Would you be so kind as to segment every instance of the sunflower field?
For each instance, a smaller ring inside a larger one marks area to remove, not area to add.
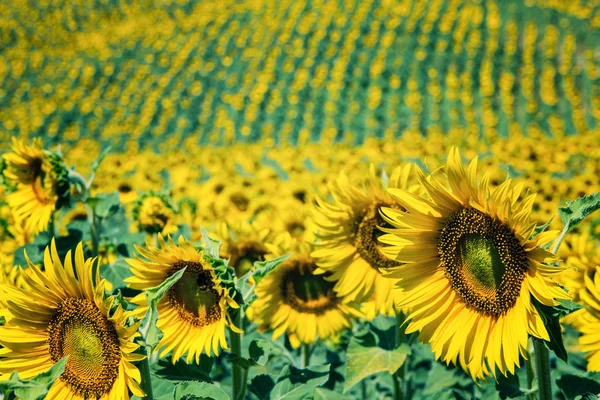
[[[591,0],[16,0],[0,2],[0,400],[95,400],[440,399],[600,399],[600,89],[600,2]]]

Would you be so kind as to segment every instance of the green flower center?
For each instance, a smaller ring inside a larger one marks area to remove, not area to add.
[[[293,309],[301,313],[320,314],[337,306],[337,299],[333,290],[334,283],[330,282],[325,279],[325,275],[313,275],[316,265],[310,260],[306,259],[294,259],[286,262],[288,270],[283,276],[282,283],[282,293],[285,300]]]
[[[507,225],[478,210],[471,208],[463,208],[451,215],[442,229],[438,245],[440,260],[453,289],[460,295],[465,302],[482,313],[496,317],[504,314],[513,307],[520,294],[521,285],[528,270],[528,257],[519,240]]]
[[[183,275],[169,290],[167,294],[168,301],[177,311],[180,317],[192,325],[200,327],[212,324],[220,320],[221,316],[220,299],[221,297],[216,289],[211,272],[204,269],[201,263],[195,262],[186,262],[182,261],[174,264],[170,271],[169,277],[186,266],[186,270]]]
[[[49,324],[48,333],[48,342],[50,355],[54,363],[68,355],[64,373],[59,377],[77,394],[85,398],[99,398],[110,391],[118,375],[121,354],[119,340],[115,327],[100,311],[95,304],[85,299],[70,298],[63,301],[58,307]]]

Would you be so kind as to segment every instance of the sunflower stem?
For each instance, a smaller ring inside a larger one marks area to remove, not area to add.
[[[528,345],[527,354],[527,358],[525,361],[526,372],[527,382],[527,388],[532,390],[533,386],[533,381],[535,377],[534,367],[533,365],[534,361],[533,356],[531,352],[531,340]],[[535,395],[531,393],[526,395],[526,400],[535,400]]]
[[[233,373],[233,400],[242,400],[244,397],[246,389],[247,370],[240,365],[235,363],[232,365]],[[230,330],[231,349],[232,353],[240,357],[242,356],[241,351],[241,344],[242,334]],[[240,327],[242,326],[242,309],[240,308],[233,313],[233,322],[235,326]]]
[[[538,396],[539,400],[552,400],[552,387],[550,371],[549,352],[546,346],[541,339],[533,338],[535,366],[538,382]]]
[[[88,222],[89,220],[91,239],[93,256],[99,256],[99,230],[98,223],[94,208],[86,204],[86,208],[88,215]]]
[[[406,366],[409,360],[405,360],[398,370],[392,375],[394,386],[394,400],[404,400],[407,392],[408,384],[406,377]],[[406,337],[404,324],[405,320],[405,317],[401,311],[398,311],[396,315],[396,328],[397,334],[396,343],[396,347],[398,347],[405,342]]]
[[[146,353],[146,358],[141,361],[140,370],[142,380],[141,383],[141,387],[145,394],[147,395],[143,398],[146,400],[154,400],[153,394],[151,378],[150,367],[150,361],[149,363],[150,355],[149,349]]]
[[[557,254],[557,252],[569,229],[569,225],[567,224],[565,224],[562,231],[561,232],[552,249],[552,253]]]
[[[311,348],[309,344],[303,343],[302,346],[302,368],[307,368],[310,364],[310,360],[312,353]]]

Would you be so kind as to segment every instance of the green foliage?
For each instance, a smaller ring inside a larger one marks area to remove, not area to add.
[[[561,301],[559,306],[552,307],[541,304],[532,298],[533,303],[540,315],[548,333],[550,338],[549,342],[544,341],[545,345],[557,355],[562,360],[566,362],[568,361],[568,354],[563,341],[562,329],[560,323],[560,318],[561,318],[582,307],[581,306],[571,301]]]
[[[298,400],[311,398],[316,388],[324,384],[328,381],[330,372],[330,364],[302,369],[287,365],[283,369],[277,378],[276,382],[270,393],[270,398],[275,399]]]
[[[575,227],[589,215],[600,208],[600,192],[598,192],[593,194],[581,197],[575,200],[566,203],[565,207],[560,207],[558,211],[560,217],[567,231],[569,231]]]
[[[95,216],[99,218],[104,219],[108,218],[115,214],[119,210],[120,206],[120,200],[119,193],[117,191],[106,194],[102,193],[97,195],[98,196],[88,198],[86,202],[94,211]]]
[[[243,368],[247,369],[253,366],[264,366],[271,355],[277,355],[281,354],[281,350],[271,342],[263,339],[256,339],[251,342],[249,348],[249,358],[242,357],[232,353],[228,354],[227,357],[232,363],[240,366]]]
[[[600,384],[598,380],[598,376],[591,375],[587,377],[574,375],[564,374],[556,382],[566,400],[571,400],[576,399],[579,395],[583,398],[590,398],[589,395],[593,393],[596,394],[600,393]]]
[[[129,265],[124,258],[118,258],[112,263],[108,265],[101,266],[100,271],[102,278],[106,279],[111,282],[115,290],[125,288],[127,287],[127,284],[123,281],[127,278],[133,275],[130,270],[130,266]]]
[[[369,325],[369,330],[363,333],[351,338],[347,350],[347,362],[344,387],[344,393],[348,392],[351,388],[362,380],[371,375],[381,372],[387,372],[392,375],[402,366],[411,351],[410,347],[405,344],[396,345],[397,329],[395,324],[382,318],[378,318]]]
[[[173,400],[229,400],[230,398],[223,390],[213,384],[204,382],[195,382],[185,382],[178,384],[175,388],[173,396]]]
[[[153,349],[158,343],[162,337],[163,334],[157,325],[158,315],[157,304],[165,293],[181,278],[185,271],[185,268],[182,268],[167,279],[157,287],[147,290],[145,294],[148,304],[148,309],[141,321],[139,330],[143,337],[147,346]]]
[[[27,380],[23,380],[19,378],[17,372],[15,372],[11,375],[9,380],[4,381],[0,381],[0,392],[8,393],[13,392],[18,398],[26,400],[39,400],[44,399],[48,391],[52,384],[64,371],[67,360],[66,357],[59,361],[47,371],[38,375],[34,378]]]
[[[203,243],[202,247],[207,251],[210,256],[216,259],[220,258],[220,253],[221,241],[211,238],[209,234],[204,227],[201,227],[202,239],[202,243]]]
[[[215,359],[204,354],[201,354],[199,364],[194,363],[188,364],[180,359],[173,363],[169,360],[165,359],[160,360],[151,366],[155,375],[173,381],[189,381],[193,380],[197,381],[212,382],[212,380],[209,375],[215,362]]]
[[[98,168],[105,157],[109,154],[111,150],[111,146],[108,146],[101,150],[101,151],[95,160],[93,160],[90,164],[90,168],[92,172],[92,174],[95,174]]]

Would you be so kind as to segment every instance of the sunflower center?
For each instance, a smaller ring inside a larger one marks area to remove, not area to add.
[[[292,263],[291,267],[284,275],[282,281],[282,290],[286,303],[290,305],[295,311],[314,314],[321,314],[328,310],[336,307],[337,303],[335,294],[333,290],[334,284],[324,279],[325,275],[314,275],[313,272],[316,267],[314,263],[307,260],[301,260],[298,259],[289,261]]]
[[[173,308],[175,308],[182,319],[197,327],[207,326],[220,320],[221,316],[220,299],[221,297],[215,287],[210,271],[204,269],[201,263],[195,262],[186,262],[182,261],[174,264],[169,273],[169,277],[181,269],[187,267],[182,277],[171,287],[167,293],[167,297]]]
[[[441,261],[452,288],[460,294],[464,301],[482,313],[496,317],[504,314],[513,307],[520,294],[521,285],[528,269],[528,258],[519,240],[508,226],[486,214],[473,208],[463,208],[449,217],[443,230],[438,247]]]
[[[70,298],[63,301],[58,307],[49,324],[48,331],[48,342],[50,355],[54,363],[68,355],[68,360],[61,378],[76,394],[85,398],[98,398],[110,391],[118,375],[121,354],[118,335],[114,326],[101,312],[95,304],[85,299]]]
[[[48,194],[44,185],[46,183],[45,174],[43,168],[43,160],[40,158],[36,158],[31,161],[29,168],[29,174],[31,181],[31,186],[36,198],[41,203],[49,203],[51,200]]]
[[[365,213],[356,221],[356,229],[354,245],[362,258],[373,268],[377,270],[390,268],[396,266],[397,263],[383,255],[380,251],[378,245],[378,237],[384,233],[378,229],[378,226],[385,227],[390,225],[381,217],[379,212],[380,208],[389,205],[381,203],[375,203],[366,209]]]

